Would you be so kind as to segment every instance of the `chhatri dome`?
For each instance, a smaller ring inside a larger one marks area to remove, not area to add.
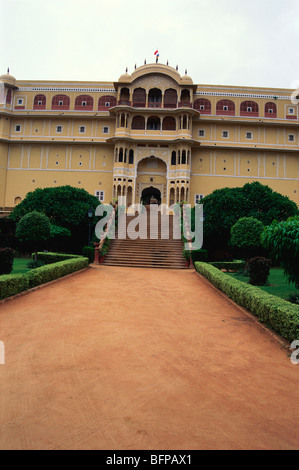
[[[4,82],[6,85],[14,87],[16,86],[16,78],[11,75],[10,76],[9,69],[8,69],[6,74],[1,75],[0,77],[0,81]]]

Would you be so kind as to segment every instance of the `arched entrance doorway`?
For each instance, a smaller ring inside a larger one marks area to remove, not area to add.
[[[145,204],[148,204],[155,199],[160,204],[167,204],[167,165],[161,158],[153,156],[146,157],[139,161],[137,168],[135,203],[140,203],[141,201]]]
[[[158,189],[151,186],[152,187],[145,188],[142,192],[141,199],[141,203],[146,204],[144,205],[155,204],[153,203],[161,205],[161,191]]]

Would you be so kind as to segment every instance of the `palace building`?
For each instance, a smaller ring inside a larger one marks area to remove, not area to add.
[[[167,65],[155,63],[136,67],[132,74],[126,73],[115,82],[33,81],[17,81],[10,73],[0,76],[0,211],[2,215],[10,211],[31,191],[37,188],[70,185],[85,189],[105,204],[122,195],[127,197],[128,205],[154,199],[168,205],[184,201],[193,205],[217,188],[241,186],[248,182],[258,181],[287,196],[299,204],[298,174],[299,170],[299,107],[290,100],[293,90],[195,84],[187,74],[181,76],[177,70]]]

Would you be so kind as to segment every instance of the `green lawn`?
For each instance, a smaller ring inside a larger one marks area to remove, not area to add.
[[[275,295],[284,299],[287,300],[290,294],[295,293],[299,294],[299,289],[296,289],[294,283],[289,284],[285,276],[284,277],[283,269],[279,268],[271,268],[268,280],[267,285],[263,286],[258,286],[263,290],[270,294]],[[242,274],[236,273],[229,273],[227,274],[242,281],[248,283],[250,278]]]
[[[29,270],[27,267],[28,264],[30,260],[30,258],[15,258],[14,260],[12,273],[10,274],[23,274],[29,271]]]

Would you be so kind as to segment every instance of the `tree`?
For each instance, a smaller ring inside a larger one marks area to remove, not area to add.
[[[277,262],[279,262],[284,269],[285,274],[289,282],[294,282],[299,289],[299,216],[288,218],[288,220],[279,223],[275,219],[270,226],[266,227],[262,235],[262,242],[266,249],[268,249],[272,258]]]
[[[299,211],[297,205],[287,197],[258,182],[246,183],[243,187],[229,188],[225,188],[216,190],[201,201],[204,207],[204,248],[214,252],[220,247],[222,251],[227,250],[231,227],[242,217],[253,217],[260,221],[265,225],[271,224],[274,219],[281,221],[285,220],[289,217],[298,215]]]
[[[16,231],[16,236],[20,241],[24,242],[30,249],[33,248],[35,252],[35,261],[37,261],[37,251],[41,248],[43,243],[49,239],[51,234],[51,225],[48,217],[44,214],[34,211],[29,213],[22,217],[17,226]]]
[[[39,188],[32,192],[28,193],[22,202],[15,207],[10,217],[17,222],[28,212],[36,211],[44,213],[50,219],[51,225],[56,226],[52,231],[52,235],[55,234],[61,238],[62,234],[67,242],[67,246],[70,251],[76,251],[81,253],[82,248],[86,243],[88,232],[87,228],[89,222],[87,213],[90,207],[94,211],[100,203],[96,197],[84,190],[67,185],[53,188]],[[60,230],[61,228],[69,230],[68,232]],[[66,235],[71,233],[71,239]],[[94,218],[93,222],[97,222]]]
[[[264,226],[262,222],[252,217],[242,217],[231,229],[231,235],[230,244],[235,247],[237,247],[239,252],[241,256],[248,259],[256,255],[258,250],[262,246],[261,240],[261,236],[264,230]]]

